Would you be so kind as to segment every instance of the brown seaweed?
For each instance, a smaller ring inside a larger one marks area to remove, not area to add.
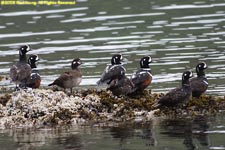
[[[153,93],[149,90],[146,90],[142,93],[138,93],[135,95],[116,97],[110,91],[95,89],[77,90],[70,96],[61,91],[55,91],[44,89],[28,89],[10,93],[0,94],[0,128],[9,128],[21,126],[29,127],[51,125],[74,124],[80,124],[88,122],[95,122],[97,123],[109,121],[130,121],[138,118],[139,120],[146,121],[155,117],[162,116],[164,117],[169,116],[185,116],[189,117],[193,116],[214,114],[221,111],[225,110],[225,97],[221,97],[208,95],[202,95],[199,99],[195,98],[191,99],[187,104],[177,108],[163,108],[159,110],[155,110],[152,106],[159,97],[163,95],[163,93]]]

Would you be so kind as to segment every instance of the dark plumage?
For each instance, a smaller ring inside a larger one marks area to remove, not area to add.
[[[146,56],[142,58],[141,57],[140,64],[140,68],[136,73],[132,75],[131,80],[133,82],[135,90],[133,91],[137,91],[141,92],[151,84],[152,78],[151,70],[149,66],[149,65],[151,62],[151,58],[150,56]]]
[[[64,88],[64,92],[66,88],[70,88],[71,92],[72,95],[72,88],[79,85],[82,79],[82,74],[79,68],[78,68],[82,63],[80,59],[78,58],[77,58],[72,61],[71,66],[72,70],[65,72],[58,77],[54,82],[48,85],[49,86],[56,85],[62,88]]]
[[[31,50],[29,46],[28,45],[24,45],[19,48],[19,61],[11,67],[10,72],[10,77],[13,83],[14,81],[16,85],[16,90],[18,87],[19,84],[20,86],[21,87],[25,87],[26,83],[30,77],[31,72],[31,68],[29,64],[27,64],[26,53]]]
[[[133,92],[134,85],[130,79],[124,75],[122,78],[118,79],[111,80],[113,81],[110,83],[108,88],[106,89],[109,90],[111,91],[113,95],[118,96],[123,95],[127,95],[131,93],[132,92]]]
[[[27,87],[34,88],[38,88],[40,87],[41,79],[41,78],[38,72],[37,68],[36,63],[39,59],[40,58],[36,55],[30,55],[28,59],[28,63],[31,67],[32,70],[31,73],[30,77],[26,84]]]
[[[204,62],[199,63],[196,67],[196,69],[197,77],[191,78],[190,83],[192,90],[192,96],[195,97],[199,98],[207,89],[208,87],[208,81],[205,75],[204,71],[207,67],[206,63]]]
[[[187,102],[191,99],[192,93],[189,80],[192,76],[192,72],[190,71],[185,71],[182,76],[182,87],[177,88],[173,89],[167,93],[167,94],[162,97],[153,105],[154,107],[165,106],[169,107],[178,106],[183,104]]]
[[[106,84],[110,84],[111,81],[115,79],[119,79],[123,77],[125,74],[126,70],[123,66],[121,60],[122,62],[123,58],[121,54],[115,54],[117,55],[113,55],[111,61],[111,65],[107,66],[103,73],[102,74],[101,78],[100,79],[97,83],[97,85]]]

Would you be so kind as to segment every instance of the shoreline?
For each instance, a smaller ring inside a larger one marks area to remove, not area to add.
[[[0,129],[11,128],[36,127],[40,127],[60,125],[81,125],[90,122],[100,123],[105,122],[123,122],[135,120],[138,121],[149,121],[157,117],[190,117],[200,115],[211,115],[225,110],[225,97],[217,97],[204,95],[199,99],[194,98],[188,102],[188,104],[179,108],[174,109],[174,108],[153,109],[152,105],[156,99],[164,94],[151,93],[151,90],[145,90],[142,95],[130,97],[121,97],[119,98],[114,96],[108,91],[95,89],[83,90],[76,90],[73,95],[69,96],[62,91],[54,91],[50,89],[27,89],[26,91],[22,90],[10,93],[0,94]]]

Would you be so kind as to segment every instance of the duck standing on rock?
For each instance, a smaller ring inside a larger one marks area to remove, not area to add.
[[[204,70],[207,69],[207,64],[204,62],[200,62],[202,63],[198,63],[196,67],[196,69],[197,77],[191,78],[190,82],[192,90],[192,96],[198,98],[207,90],[208,86],[208,81],[205,75],[205,74]]]
[[[112,56],[111,61],[111,65],[107,66],[102,74],[102,75],[99,81],[97,81],[97,85],[100,85],[105,84],[109,85],[111,82],[112,81],[116,79],[122,78],[125,74],[126,70],[123,66],[122,64],[123,56],[120,54],[116,54]]]
[[[151,83],[152,82],[152,78],[151,69],[149,65],[152,61],[151,57],[149,56],[145,56],[140,59],[140,68],[136,73],[132,75],[131,80],[134,85],[133,93],[134,92],[143,92],[144,89],[148,87]]]
[[[72,61],[71,66],[72,70],[65,72],[58,77],[54,82],[48,85],[49,86],[56,85],[64,89],[65,92],[66,88],[70,88],[71,91],[70,91],[72,95],[72,88],[79,85],[82,80],[82,74],[79,68],[78,68],[82,63],[80,59],[78,58],[77,58]]]
[[[162,106],[173,107],[181,105],[187,102],[191,99],[192,93],[192,92],[189,79],[193,76],[192,72],[190,71],[185,71],[182,76],[182,87],[177,88],[173,89],[167,93],[167,94],[160,98],[159,99],[153,106],[154,107],[160,107]]]
[[[31,68],[29,64],[27,64],[27,60],[26,53],[30,51],[31,49],[29,45],[24,45],[19,48],[19,61],[10,68],[10,77],[12,82],[15,82],[16,86],[16,90],[18,90],[18,84],[21,88],[22,87],[26,88],[26,84],[30,77],[31,73]]]
[[[36,63],[39,59],[38,55],[31,54],[33,55],[30,55],[28,59],[28,63],[30,66],[32,70],[30,77],[26,84],[26,86],[35,89],[33,88],[38,88],[40,87],[41,79],[41,78],[38,72],[37,68]]]

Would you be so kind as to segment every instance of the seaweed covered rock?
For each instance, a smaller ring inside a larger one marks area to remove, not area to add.
[[[130,100],[122,98],[115,98],[109,93],[105,91],[91,90],[84,90],[76,92],[74,95],[68,96],[64,92],[60,91],[55,92],[51,90],[39,89],[31,89],[24,91],[22,90],[1,96],[1,100],[2,99],[8,100],[0,105],[0,128],[9,128],[21,126],[31,127],[34,126],[52,125],[71,124],[80,124],[84,123],[88,121],[100,122],[105,121],[116,121],[129,120],[137,116],[141,114],[136,112],[142,111],[142,105],[138,102],[134,103],[133,100]],[[149,115],[149,110],[146,109],[141,115]]]
[[[154,110],[153,105],[156,100],[164,94],[151,93],[151,92],[147,90],[140,94],[122,97],[116,97],[109,91],[95,89],[81,90],[77,90],[74,94],[69,96],[61,91],[55,91],[44,89],[28,89],[6,94],[0,94],[0,128],[27,127],[35,127],[68,124],[81,124],[93,122],[96,123],[112,121],[126,121],[130,120],[147,121],[152,119],[156,116],[190,116],[202,114],[211,114],[225,109],[225,97],[202,96],[198,99],[194,97],[187,105],[173,108],[166,108]]]
[[[163,115],[168,116],[172,116],[189,117],[201,115],[209,115],[214,114],[218,112],[223,111],[225,110],[225,97],[218,96],[204,95],[203,95],[198,98],[194,98],[194,96],[187,104],[180,107],[175,107],[169,108],[165,107],[159,111],[157,113],[158,116],[162,116]]]

